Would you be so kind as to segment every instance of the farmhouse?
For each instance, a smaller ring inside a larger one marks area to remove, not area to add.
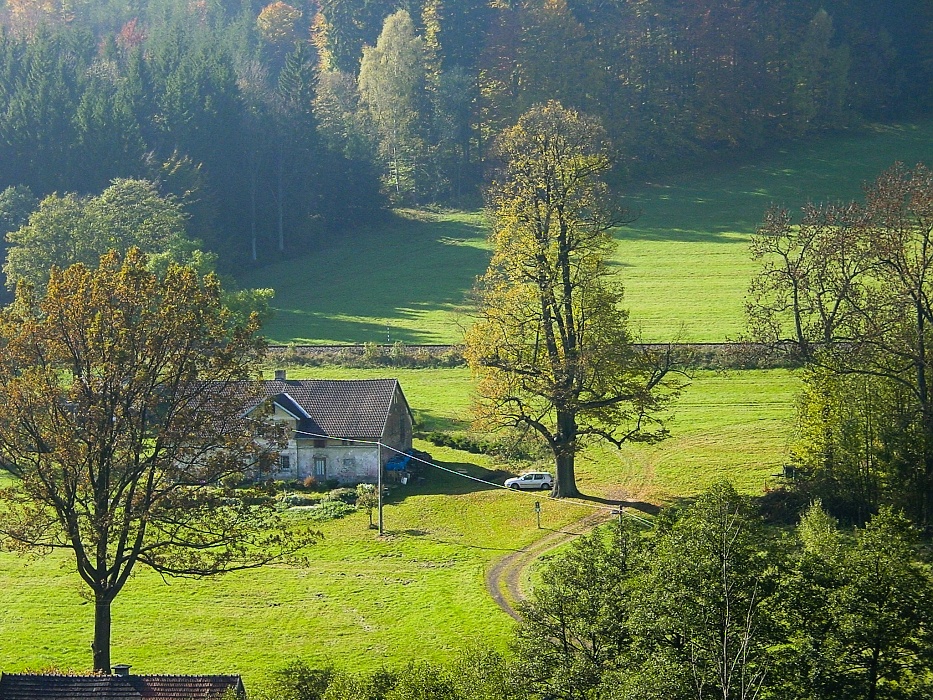
[[[412,446],[412,414],[398,381],[394,379],[362,380],[288,380],[284,370],[276,370],[275,379],[263,382],[263,403],[271,401],[272,409],[271,419],[284,425],[290,433],[287,447],[280,452],[279,463],[272,477],[285,480],[303,480],[310,476],[320,481],[335,480],[341,484],[376,483],[380,468],[399,452],[410,450]]]
[[[90,675],[25,673],[21,674],[3,674],[0,678],[0,700],[83,700],[91,698],[102,700],[217,700],[230,697],[245,698],[245,691],[240,675],[181,676],[177,675],[130,675],[128,665],[115,666],[113,675],[97,674]]]

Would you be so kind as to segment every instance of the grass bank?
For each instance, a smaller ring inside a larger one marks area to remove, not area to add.
[[[796,210],[807,202],[858,198],[862,184],[896,161],[933,163],[933,122],[914,125],[876,127],[777,150],[752,162],[724,165],[632,185],[623,193],[627,204],[640,215],[634,223],[616,232],[619,245],[613,260],[626,287],[633,320],[648,341],[716,342],[737,336],[743,327],[742,302],[754,267],[748,256],[748,240],[772,203]],[[388,225],[324,242],[321,249],[245,276],[241,281],[246,285],[276,288],[275,316],[266,329],[271,340],[281,343],[457,343],[470,320],[463,301],[476,276],[484,272],[489,258],[484,217],[478,212],[437,213],[400,211]]]

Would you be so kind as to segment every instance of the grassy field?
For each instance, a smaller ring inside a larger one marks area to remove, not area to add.
[[[411,659],[444,659],[469,643],[504,647],[513,621],[498,609],[484,590],[484,573],[491,560],[538,538],[531,495],[489,488],[436,469],[422,486],[398,489],[385,509],[386,538],[378,539],[363,512],[323,525],[324,541],[308,550],[308,568],[274,567],[202,581],[171,580],[167,583],[147,571],[134,577],[114,605],[113,661],[134,664],[134,672],[242,672],[248,684],[260,682],[272,671],[299,657],[317,665],[331,661],[342,667],[371,669],[384,665],[400,665]],[[80,587],[70,561],[64,555],[31,561],[4,554],[0,559],[0,584],[5,592],[0,622],[0,654],[5,672],[49,667],[88,669],[94,607],[80,596]],[[576,520],[591,510],[581,506],[545,503],[543,526],[556,529]],[[483,475],[478,459],[463,465],[454,452],[434,449],[440,465]]]
[[[133,578],[114,605],[113,660],[132,664],[136,672],[239,672],[254,686],[294,658],[358,669],[401,664],[413,658],[447,659],[464,646],[479,643],[504,648],[514,623],[494,605],[484,589],[484,575],[494,560],[539,538],[532,503],[541,496],[490,488],[440,469],[429,470],[425,484],[397,489],[385,510],[386,538],[376,539],[363,512],[323,525],[324,541],[310,550],[308,568],[276,567],[203,581],[163,580],[145,571]],[[586,493],[603,497],[657,500],[691,495],[725,474],[734,478],[742,489],[756,494],[781,461],[792,410],[793,379],[781,371],[756,371],[731,374],[698,373],[677,407],[672,439],[658,446],[587,450],[579,462],[579,483]],[[80,594],[81,588],[67,556],[27,559],[0,554],[0,589],[4,590],[4,605],[0,615],[0,654],[5,672],[49,667],[85,669],[89,666],[93,608]],[[356,370],[321,368],[288,370],[291,377],[398,376],[422,429],[466,429],[470,387],[467,370]],[[442,467],[482,476],[502,466],[487,458],[420,443]],[[542,526],[548,530],[562,528],[592,512],[592,505],[543,500]]]
[[[754,268],[747,255],[748,239],[771,203],[797,209],[806,202],[857,198],[862,185],[898,159],[912,165],[919,161],[933,162],[933,121],[922,125],[881,127],[780,150],[749,163],[717,167],[631,186],[625,194],[627,203],[641,214],[635,223],[617,232],[619,244],[614,260],[626,286],[633,320],[647,340],[718,341],[739,335],[742,327],[742,301]],[[458,343],[469,320],[465,315],[464,296],[488,262],[484,216],[477,212],[436,214],[400,211],[392,224],[322,245],[322,249],[242,278],[244,285],[276,288],[276,316],[266,329],[273,342],[322,343],[402,342],[409,343]]]
[[[769,477],[778,472],[787,456],[798,380],[786,370],[728,372],[696,371],[672,410],[671,437],[658,445],[627,445],[620,449],[592,446],[582,454],[577,468],[579,483],[584,492],[611,498],[661,502],[700,491],[719,479],[730,478],[747,493],[760,493]],[[414,411],[417,430],[468,430],[472,385],[467,368],[436,370],[390,368],[366,370],[326,367],[288,370],[291,378],[369,378],[397,376]]]

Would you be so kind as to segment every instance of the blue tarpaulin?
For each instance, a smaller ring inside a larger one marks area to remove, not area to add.
[[[386,463],[385,468],[388,471],[404,471],[408,465],[411,458],[409,455],[404,455],[400,454],[394,456]]]

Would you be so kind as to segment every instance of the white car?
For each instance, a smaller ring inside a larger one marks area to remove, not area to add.
[[[541,490],[552,489],[553,481],[551,474],[544,472],[532,472],[508,479],[504,483],[505,486],[512,489],[520,489]]]

